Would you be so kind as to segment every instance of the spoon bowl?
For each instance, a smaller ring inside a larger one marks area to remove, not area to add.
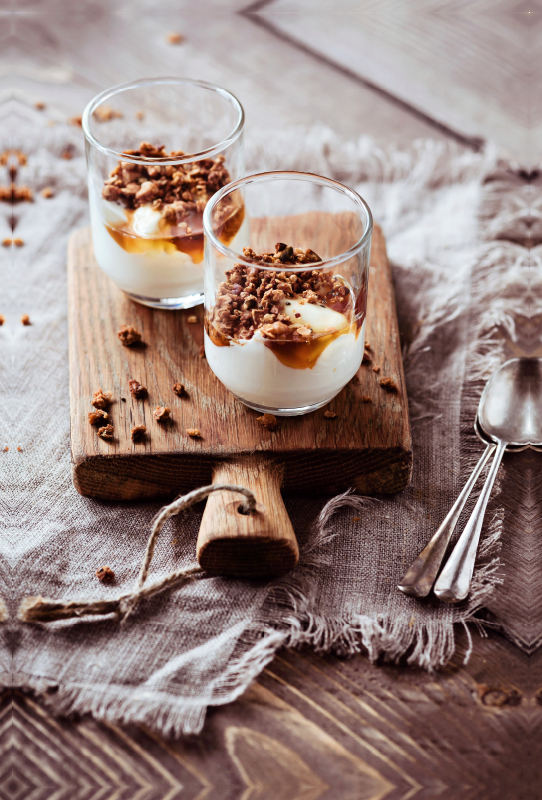
[[[488,382],[481,397],[477,419],[481,430],[490,440],[496,443],[503,441],[509,446],[517,447],[542,446],[542,359],[528,358],[515,358],[502,365],[492,376]]]

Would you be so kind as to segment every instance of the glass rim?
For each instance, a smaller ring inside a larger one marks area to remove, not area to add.
[[[297,171],[286,170],[284,171],[270,171],[246,176],[224,186],[209,199],[203,213],[203,229],[205,238],[210,240],[215,248],[225,256],[248,265],[260,267],[272,271],[304,272],[310,269],[329,267],[342,263],[358,253],[371,237],[373,226],[373,219],[371,211],[365,200],[354,190],[344,184],[332,179],[312,173]],[[252,182],[264,183],[275,179],[306,181],[330,187],[349,197],[359,207],[364,211],[367,217],[367,227],[358,241],[347,250],[340,254],[321,261],[296,266],[271,264],[250,259],[224,245],[213,232],[211,225],[211,214],[216,205],[227,195],[243,186]]]
[[[103,153],[114,158],[132,163],[149,163],[167,165],[178,165],[204,159],[219,153],[237,140],[243,131],[245,119],[244,109],[237,97],[227,90],[213,83],[194,79],[173,77],[158,77],[141,79],[118,84],[103,91],[94,97],[86,106],[82,116],[82,126],[86,141]],[[127,90],[144,86],[151,86],[157,84],[187,84],[215,92],[228,100],[237,111],[238,116],[236,124],[232,131],[218,143],[199,152],[187,154],[177,158],[168,157],[151,159],[140,156],[129,155],[105,146],[93,135],[90,129],[90,120],[93,113],[100,104],[118,94]]]

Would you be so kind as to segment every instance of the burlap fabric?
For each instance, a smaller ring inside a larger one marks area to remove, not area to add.
[[[145,723],[164,733],[197,732],[202,728],[207,706],[229,703],[247,687],[281,646],[306,644],[321,651],[366,652],[372,657],[402,658],[431,669],[446,662],[454,651],[454,624],[472,620],[499,579],[498,547],[502,526],[498,489],[492,501],[471,600],[456,607],[406,598],[395,588],[400,576],[446,514],[481,447],[463,420],[473,420],[480,384],[504,358],[506,338],[515,337],[514,325],[527,292],[529,269],[520,244],[498,241],[503,192],[484,182],[498,167],[490,147],[478,154],[460,153],[439,143],[425,140],[408,152],[383,152],[368,139],[347,143],[326,128],[284,131],[279,138],[247,141],[247,169],[299,168],[338,178],[361,191],[385,232],[394,269],[414,441],[414,473],[411,487],[399,496],[363,501],[349,496],[332,501],[317,521],[326,498],[289,497],[285,500],[302,548],[301,566],[283,579],[268,582],[201,577],[142,603],[121,628],[113,617],[33,625],[17,622],[17,609],[23,596],[41,594],[51,598],[112,597],[132,586],[137,575],[152,519],[161,504],[107,503],[80,497],[72,487],[70,473],[67,348],[66,249],[68,234],[88,221],[82,134],[72,126],[47,127],[33,120],[20,126],[1,147],[18,147],[28,154],[28,166],[20,169],[18,181],[35,189],[35,203],[3,204],[2,237],[10,235],[11,213],[25,247],[2,251],[1,308],[7,322],[0,328],[2,413],[1,472],[0,592],[10,615],[0,627],[0,685],[35,690],[59,713],[76,710],[112,721]],[[156,549],[151,578],[193,563],[200,511],[190,511],[167,522]],[[96,567],[111,564],[117,575],[116,586],[101,586],[93,575]],[[56,196],[43,200],[38,190],[52,185]],[[60,158],[68,143],[75,149],[71,161]],[[19,319],[29,313],[32,325],[24,328]]]

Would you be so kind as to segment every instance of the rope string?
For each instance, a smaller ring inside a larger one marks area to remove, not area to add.
[[[203,573],[203,569],[198,565],[176,570],[153,583],[145,586],[154,553],[156,542],[166,520],[206,498],[215,491],[229,491],[238,493],[246,497],[239,509],[242,513],[249,514],[255,512],[257,501],[252,491],[244,487],[227,484],[217,484],[202,487],[175,499],[171,504],[164,506],[154,518],[141,567],[132,591],[110,600],[91,600],[57,601],[39,596],[30,596],[23,599],[18,609],[18,618],[23,622],[48,622],[63,619],[69,619],[91,615],[105,615],[114,613],[122,624],[134,610],[141,601]]]

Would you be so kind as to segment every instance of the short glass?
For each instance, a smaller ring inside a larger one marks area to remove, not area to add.
[[[232,394],[252,409],[283,416],[304,414],[321,407],[337,395],[359,369],[363,357],[372,218],[368,205],[355,191],[335,181],[312,174],[281,171],[248,176],[219,190],[204,211],[205,253],[205,351],[209,367]],[[223,242],[221,232],[224,218],[228,218],[230,204],[241,204],[246,208],[243,235],[236,240],[234,249]]]
[[[210,197],[226,184],[244,175],[243,127],[245,114],[240,103],[230,92],[206,82],[177,78],[158,78],[141,80],[113,87],[94,98],[85,109],[82,122],[85,134],[92,233],[96,260],[107,275],[134,300],[148,306],[171,309],[188,308],[203,302],[203,210]],[[232,244],[243,223],[244,211],[242,206],[230,207],[231,217],[224,222],[221,235],[225,244]]]

